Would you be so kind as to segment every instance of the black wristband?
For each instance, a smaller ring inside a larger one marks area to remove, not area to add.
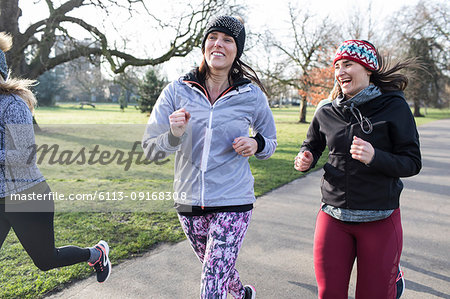
[[[181,137],[177,137],[173,135],[173,134],[170,129],[169,131],[168,136],[168,138],[169,144],[174,147],[179,145],[181,142]]]
[[[258,145],[256,153],[258,153],[262,151],[264,149],[265,145],[265,141],[263,136],[259,133],[257,133],[256,136],[252,137],[251,138],[255,139]]]

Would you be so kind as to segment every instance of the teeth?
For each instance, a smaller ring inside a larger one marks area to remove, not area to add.
[[[224,56],[224,54],[215,52],[211,54],[214,56],[222,56],[220,57]]]

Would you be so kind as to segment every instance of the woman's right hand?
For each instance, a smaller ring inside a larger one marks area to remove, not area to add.
[[[186,108],[182,108],[178,110],[173,112],[169,117],[170,127],[170,129],[172,133],[175,137],[181,137],[184,133],[186,129],[186,126],[191,116],[189,112],[184,109]]]
[[[311,152],[309,151],[305,151],[300,153],[295,157],[294,166],[294,168],[299,171],[305,171],[309,169],[313,161],[313,156]]]

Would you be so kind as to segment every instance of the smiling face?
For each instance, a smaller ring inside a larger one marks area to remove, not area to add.
[[[228,73],[236,57],[237,52],[237,48],[234,38],[222,32],[215,31],[210,33],[209,34],[205,42],[205,47],[204,56],[207,63],[209,67],[212,71],[224,71]]]
[[[335,78],[340,86],[342,91],[346,98],[351,98],[365,88],[369,86],[370,82],[370,78],[371,72],[364,67],[360,64],[351,60],[341,59],[336,62],[334,66],[335,68]]]

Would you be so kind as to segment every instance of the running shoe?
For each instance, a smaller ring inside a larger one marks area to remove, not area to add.
[[[256,291],[254,287],[250,285],[246,285],[245,287],[244,285],[245,294],[244,299],[255,299],[256,297]]]
[[[398,269],[398,274],[396,280],[397,292],[396,299],[399,299],[402,295],[404,291],[405,287],[405,282],[403,272],[400,268],[400,265]]]
[[[96,272],[97,276],[97,280],[100,284],[101,283],[105,282],[109,277],[111,272],[111,264],[108,256],[109,252],[109,247],[106,241],[101,240],[95,247],[96,249],[100,251],[100,256],[98,260],[96,262],[92,263],[87,263],[92,267],[93,267]]]

